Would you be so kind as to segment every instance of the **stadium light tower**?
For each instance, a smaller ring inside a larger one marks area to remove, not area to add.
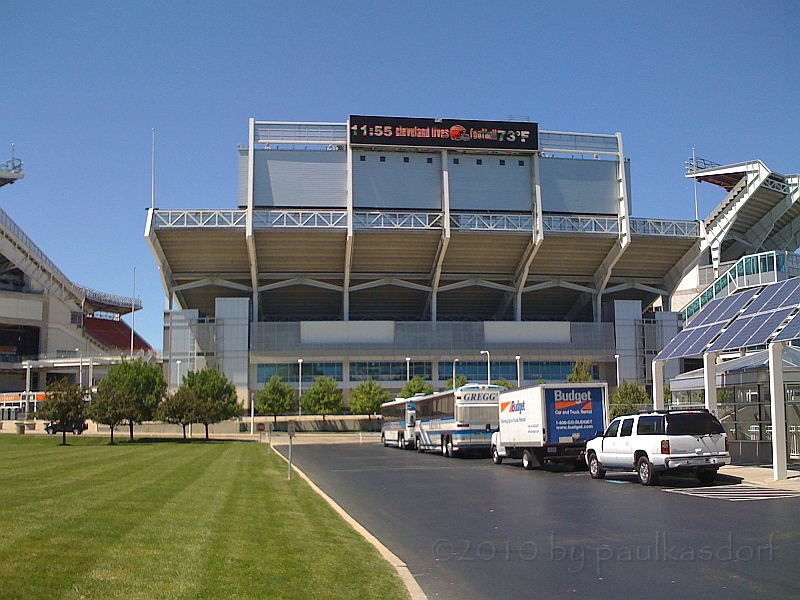
[[[487,358],[487,385],[491,385],[491,375],[490,368],[491,370],[490,359],[490,354],[488,350],[481,350],[480,352],[481,354],[485,354]]]

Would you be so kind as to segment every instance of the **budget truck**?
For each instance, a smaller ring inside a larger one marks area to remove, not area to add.
[[[586,442],[602,432],[608,420],[607,383],[593,383],[571,384],[543,384],[501,393],[499,401],[499,430],[493,433],[491,441],[491,451],[494,464],[500,464],[505,458],[522,459],[523,467],[528,470],[549,462],[568,462],[580,469],[586,468],[585,455]]]

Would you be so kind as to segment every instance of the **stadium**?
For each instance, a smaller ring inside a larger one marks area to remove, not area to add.
[[[683,318],[678,311],[710,296],[727,266],[753,252],[768,251],[792,259],[800,241],[797,177],[775,174],[758,161],[725,166],[698,159],[687,162],[687,176],[719,186],[726,197],[703,221],[637,218],[622,135],[545,131],[535,123],[362,116],[335,123],[249,121],[248,144],[238,147],[238,206],[213,210],[150,209],[144,232],[157,263],[165,293],[164,368],[173,390],[187,371],[217,363],[235,384],[244,406],[274,373],[304,388],[322,374],[334,378],[346,393],[369,376],[394,392],[416,374],[440,388],[457,372],[476,382],[503,377],[515,384],[564,380],[577,359],[593,362],[596,376],[615,385],[624,379],[652,386],[652,359],[678,332]],[[662,366],[668,380],[693,364],[691,356]],[[788,275],[763,268],[760,277],[775,280]]]
[[[91,388],[106,372],[109,366],[119,362],[123,357],[146,356],[150,361],[156,357],[153,348],[131,329],[120,317],[142,308],[140,301],[93,290],[71,281],[14,221],[5,211],[0,210],[0,420],[13,420],[32,411],[43,398],[46,384],[56,378],[67,377],[77,383]],[[0,166],[0,187],[18,182],[24,178],[22,160],[13,158]]]

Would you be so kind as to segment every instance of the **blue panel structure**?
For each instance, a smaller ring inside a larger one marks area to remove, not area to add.
[[[772,340],[778,342],[785,341],[790,341],[800,339],[800,315],[793,318],[779,334]]]

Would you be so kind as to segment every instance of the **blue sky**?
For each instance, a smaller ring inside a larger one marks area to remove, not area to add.
[[[11,158],[11,143],[25,164],[25,180],[0,189],[0,205],[74,282],[108,293],[130,296],[136,267],[136,292],[146,307],[136,315],[136,330],[161,349],[164,299],[157,267],[143,236],[150,195],[151,129],[156,128],[156,205],[162,208],[234,208],[236,204],[236,146],[246,143],[248,120],[345,121],[349,114],[361,114],[501,120],[511,115],[528,116],[546,130],[623,134],[624,151],[631,160],[633,206],[635,216],[694,219],[694,193],[691,181],[684,178],[684,161],[695,147],[697,155],[721,164],[757,159],[783,174],[800,172],[800,5],[796,1],[774,2],[270,2],[54,2],[29,1],[5,5],[0,26],[4,76],[0,82],[0,162]],[[701,218],[722,196],[706,183],[699,186]]]

